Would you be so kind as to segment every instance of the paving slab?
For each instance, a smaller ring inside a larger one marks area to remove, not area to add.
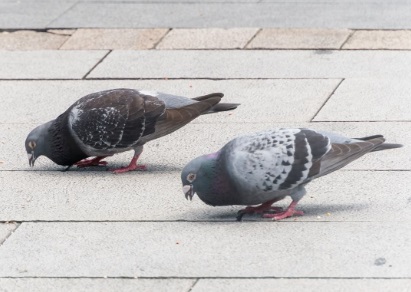
[[[245,47],[245,46],[252,38],[256,34],[258,30],[257,28],[231,28],[227,29],[209,28],[202,29],[174,29],[169,32],[161,42],[157,45],[156,49],[240,49]]]
[[[42,50],[40,51],[0,51],[0,79],[37,79],[48,78],[53,79],[76,78],[80,79],[107,54],[107,51],[66,51]]]
[[[15,223],[0,223],[0,245],[10,236],[17,227],[18,225]],[[1,284],[0,286],[1,288]]]
[[[11,291],[16,292],[23,292],[27,291],[36,292],[61,291],[70,292],[89,291],[108,292],[117,291],[132,292],[137,291],[142,292],[161,291],[184,292],[188,292],[195,280],[185,279],[66,279],[62,278],[58,279],[44,278],[0,278],[0,291],[3,292]]]
[[[196,292],[221,291],[232,292],[250,291],[251,287],[257,291],[284,291],[293,292],[306,291],[327,292],[331,290],[336,292],[355,291],[374,291],[378,292],[393,291],[399,291],[404,292],[408,291],[411,286],[411,279],[200,279],[191,291]]]
[[[298,222],[272,223],[204,222],[128,222],[106,223],[78,222],[80,223],[23,223],[15,233],[0,248],[1,263],[0,272],[1,277],[191,277],[356,277],[411,278],[409,244],[409,236],[411,228],[407,222],[379,222],[378,224],[366,222],[314,222],[302,224]]]
[[[46,27],[48,23],[59,17],[64,12],[70,8],[77,0],[61,1],[55,1],[51,0],[47,1],[43,0],[39,1],[3,1],[0,2],[0,29],[41,29]]]
[[[339,49],[353,31],[346,29],[297,29],[263,28],[257,35],[246,47],[250,49]]]
[[[395,78],[387,78],[383,79],[347,79],[343,81],[334,94],[327,102],[314,119],[314,121],[411,121],[411,100],[409,92],[411,91],[411,84],[409,79]]]
[[[0,98],[5,109],[9,109],[0,116],[0,123],[42,123],[55,118],[79,98],[93,92],[115,88],[130,88],[152,90],[190,97],[200,96],[214,92],[221,92],[225,94],[223,102],[241,103],[240,107],[234,111],[205,116],[201,118],[203,122],[241,123],[246,122],[271,122],[310,121],[339,83],[339,79],[315,80],[294,80],[222,80],[218,81],[208,80],[140,80],[56,81],[0,81]]]
[[[395,78],[411,78],[411,51],[351,51],[313,50],[256,50],[252,51],[244,50],[231,51],[227,50],[193,50],[189,51],[171,50],[150,50],[148,51],[114,51],[92,71],[89,77],[94,78],[237,78],[373,78],[377,77],[384,78],[390,77]]]
[[[50,33],[42,32],[31,31],[21,30],[22,31],[10,32],[0,32],[0,50],[38,50],[47,49],[54,50],[59,49],[64,42],[68,39],[69,36]]]
[[[343,49],[376,49],[399,50],[407,50],[411,49],[411,31],[407,30],[391,31],[387,30],[365,31],[358,30],[360,31],[355,31],[348,41],[344,44]]]
[[[372,28],[397,29],[411,28],[411,12],[408,8],[408,2],[379,2],[379,4],[363,2],[349,2],[345,1],[336,3],[316,2],[310,2],[306,1],[297,3],[284,1],[275,3],[255,3],[243,2],[221,3],[150,3],[116,2],[80,2],[48,25],[49,28],[60,27],[106,27],[110,28],[133,27],[145,28],[154,27],[172,27],[176,28],[215,27],[225,28],[230,27],[272,27],[361,28],[367,29]]]
[[[131,50],[152,49],[168,31],[168,29],[78,29],[61,48],[67,50],[95,50],[108,49]]]

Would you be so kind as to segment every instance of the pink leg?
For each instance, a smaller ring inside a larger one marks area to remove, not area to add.
[[[303,211],[301,211],[295,210],[295,207],[298,203],[298,201],[292,201],[292,202],[286,210],[286,211],[280,213],[274,214],[263,214],[263,217],[266,218],[271,218],[274,220],[281,220],[291,216],[298,215],[302,216],[304,214]]]
[[[117,174],[122,173],[123,173],[134,170],[145,170],[147,169],[145,165],[137,165],[137,161],[140,155],[138,155],[133,157],[129,165],[126,167],[121,168],[113,170],[113,173]]]
[[[103,166],[107,165],[107,162],[105,161],[100,161],[103,159],[107,157],[108,156],[98,156],[92,159],[85,159],[78,162],[73,165],[75,165],[80,168],[82,168],[92,166],[98,166],[102,165]]]
[[[248,206],[244,209],[238,211],[237,216],[237,221],[241,221],[243,216],[246,214],[252,214],[256,213],[261,214],[265,212],[266,211],[272,210],[275,212],[280,212],[284,210],[280,207],[272,206],[271,205],[279,200],[280,199],[274,199],[269,201],[268,201],[256,207]]]

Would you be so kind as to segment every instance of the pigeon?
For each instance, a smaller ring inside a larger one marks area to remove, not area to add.
[[[93,93],[82,97],[57,118],[39,126],[30,132],[25,142],[30,166],[34,166],[35,160],[42,155],[46,156],[56,164],[69,167],[73,165],[80,167],[107,165],[103,159],[114,154],[134,149],[134,155],[129,166],[113,170],[115,174],[137,169],[146,169],[145,165],[137,165],[137,161],[143,150],[143,144],[171,133],[182,127],[202,114],[231,110],[235,109],[239,104],[227,103],[220,103],[223,93],[215,93],[190,99],[185,97],[155,92],[121,88]],[[92,156],[96,156],[92,159],[85,159]]]
[[[279,220],[296,215],[303,215],[303,212],[295,209],[296,205],[306,193],[305,185],[315,179],[335,171],[370,152],[402,147],[402,145],[386,143],[382,135],[376,135],[357,139],[347,138],[342,135],[305,128],[277,128],[236,138],[229,142],[217,152],[198,157],[189,162],[182,171],[181,176],[185,198],[191,200],[195,193],[206,204],[214,206],[237,205],[248,206],[238,212],[237,218],[239,222],[245,214],[260,213],[263,217]],[[290,195],[292,201],[288,208],[284,211],[272,204],[285,198]]]

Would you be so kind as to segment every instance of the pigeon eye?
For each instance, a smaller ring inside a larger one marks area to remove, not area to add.
[[[28,146],[32,149],[34,149],[36,146],[36,142],[32,141],[31,140],[28,144]]]
[[[192,173],[190,173],[189,175],[188,173],[187,179],[190,183],[194,181],[196,177],[196,174]]]

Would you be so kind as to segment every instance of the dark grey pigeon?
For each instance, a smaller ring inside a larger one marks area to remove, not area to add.
[[[270,130],[236,138],[229,142],[218,152],[198,157],[187,164],[183,170],[181,176],[185,197],[191,199],[195,193],[207,204],[213,206],[236,205],[261,205],[253,207],[249,206],[239,211],[237,218],[240,221],[243,215],[249,213],[261,213],[264,217],[279,220],[295,215],[303,215],[302,211],[295,210],[296,205],[305,194],[305,185],[314,179],[328,174],[341,168],[369,152],[402,147],[402,145],[384,143],[385,139],[380,135],[354,139],[344,137],[337,134],[301,128],[289,129],[282,128]],[[271,205],[287,196],[291,196],[292,202],[285,211]]]
[[[30,132],[25,142],[25,146],[29,157],[29,163],[32,167],[39,156],[44,155],[59,165],[68,166],[76,165],[82,167],[108,164],[101,159],[114,154],[134,149],[134,155],[129,166],[114,170],[115,174],[137,169],[145,169],[144,165],[137,165],[137,161],[143,150],[143,145],[149,141],[169,134],[182,127],[202,114],[211,113],[235,109],[239,104],[220,103],[223,93],[215,93],[191,99],[183,97],[160,93],[121,88],[94,93],[88,95],[81,98],[55,119],[39,126]],[[84,159],[95,155],[94,159]]]

